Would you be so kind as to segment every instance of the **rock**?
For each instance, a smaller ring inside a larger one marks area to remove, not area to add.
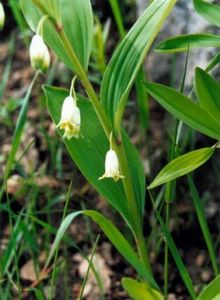
[[[111,284],[111,271],[107,265],[103,257],[99,254],[95,254],[93,258],[93,265],[96,270],[98,273],[102,282],[103,291],[106,293],[110,288]],[[89,273],[88,279],[84,290],[84,295],[88,300],[91,299],[91,300],[100,299],[100,292],[98,284],[95,276],[91,269]],[[82,279],[85,277],[88,269],[88,261],[82,258],[79,267],[79,273]],[[91,259],[91,255],[87,258]]]
[[[219,33],[220,31],[215,27],[211,25],[201,16],[195,11],[192,1],[178,0],[170,15],[164,25],[154,45],[155,46],[162,41],[170,37],[181,34],[198,33]],[[156,81],[161,81],[169,84],[171,80],[170,72],[171,72],[174,56],[169,54],[158,54],[153,51],[151,51],[148,55],[146,67],[151,80]],[[190,51],[186,81],[186,87],[190,88],[194,79],[194,70],[195,66],[199,66],[202,68],[206,67],[211,58],[218,52],[213,48],[201,48],[199,49],[193,49]],[[176,55],[175,70],[172,76],[174,79],[173,83],[175,87],[179,87],[182,78],[185,62],[186,53],[181,53]],[[140,14],[145,8],[149,0],[137,0],[138,8],[138,14]]]

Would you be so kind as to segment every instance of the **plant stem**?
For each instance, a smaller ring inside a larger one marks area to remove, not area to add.
[[[127,198],[130,214],[132,218],[133,231],[138,250],[139,256],[146,267],[150,272],[150,266],[143,234],[141,218],[138,209],[129,168],[122,142],[116,143],[118,142],[114,139],[115,150],[119,158],[120,163],[122,171],[126,175],[123,181],[124,188]],[[82,66],[63,29],[59,24],[56,24],[56,20],[50,19],[59,34],[63,44],[63,46],[72,63],[75,70],[80,79],[91,102],[103,128],[108,139],[109,139],[110,135],[113,130],[112,126],[106,113],[100,102],[98,97],[87,76],[86,72]],[[34,0],[35,4],[41,9],[43,13],[46,13],[45,8],[40,4],[38,0]]]
[[[136,201],[129,169],[128,164],[123,146],[123,143],[117,143],[113,136],[114,143],[114,147],[116,151],[119,158],[120,163],[123,174],[126,174],[125,178],[123,182],[124,187],[128,203],[129,210],[131,214],[132,219],[134,228],[135,240],[137,245],[139,256],[146,267],[150,272],[150,266],[146,246],[144,239],[140,217]],[[78,72],[79,77],[92,103],[98,117],[105,132],[107,137],[109,138],[112,131],[112,127],[109,122],[108,118],[89,80],[85,72],[69,42],[68,38],[66,37],[65,33],[62,28],[59,32],[64,45],[71,60],[76,68]]]
[[[128,203],[128,207],[131,214],[134,230],[135,240],[137,245],[139,257],[140,257],[143,263],[150,272],[151,272],[151,268],[150,266],[146,244],[144,239],[142,226],[141,217],[138,209],[137,204],[135,197],[133,186],[131,178],[130,173],[128,162],[126,157],[125,152],[123,145],[123,143],[122,143],[118,145],[114,144],[114,146],[116,149],[119,159],[121,167],[122,173],[123,174],[125,174],[125,178],[123,180],[124,189],[126,194],[126,196]]]
[[[83,85],[86,91],[88,96],[92,103],[97,115],[106,134],[109,139],[109,137],[112,130],[112,129],[107,116],[102,106],[88,78],[84,69],[79,61],[77,56],[72,48],[66,35],[62,28],[60,28],[59,33],[62,40],[64,46],[68,55],[76,69]]]
[[[169,270],[169,265],[168,267],[169,261],[169,249],[167,241],[165,241],[165,247],[164,252],[165,250],[164,257],[164,299],[166,300],[168,296],[168,286],[169,278],[168,280]],[[166,227],[168,231],[169,229],[170,211],[170,201],[166,201]]]
[[[57,264],[58,254],[58,247],[55,254],[55,255],[53,267],[51,283],[51,286],[49,299],[52,300],[53,296],[53,292],[55,279],[56,268]],[[70,195],[72,187],[72,179],[69,185],[66,197],[65,204],[62,217],[61,223],[61,225],[66,216],[70,201]]]

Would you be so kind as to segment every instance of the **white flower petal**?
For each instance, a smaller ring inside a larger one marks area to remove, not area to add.
[[[117,181],[121,178],[124,178],[124,176],[120,174],[119,167],[119,163],[117,155],[115,151],[111,150],[109,150],[106,155],[105,162],[105,172],[103,176],[98,179],[100,180],[106,178],[112,178],[116,181]]]
[[[43,70],[41,71],[46,71],[48,68],[50,64],[50,55],[48,49],[41,36],[37,34],[33,36],[30,46],[30,54],[31,64],[34,68],[39,69]]]
[[[1,2],[0,3],[0,28],[1,30],[4,26],[5,20],[5,15],[4,8]]]
[[[64,129],[64,133],[63,137],[69,139],[73,137],[77,138],[79,137],[81,121],[80,111],[78,107],[76,106],[76,102],[73,97],[69,96],[70,97],[66,97],[63,103],[61,113],[61,118],[59,124],[56,126],[60,128],[60,129]]]

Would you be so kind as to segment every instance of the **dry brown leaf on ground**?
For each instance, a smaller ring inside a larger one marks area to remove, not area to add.
[[[16,174],[14,175],[13,175],[7,180],[6,187],[6,191],[8,194],[12,194],[13,195],[17,193],[22,187],[23,186],[22,177]]]
[[[35,184],[39,187],[43,188],[45,187],[52,188],[56,188],[60,187],[60,185],[59,181],[54,178],[50,176],[45,175],[45,176],[37,178],[36,177]]]
[[[20,275],[23,280],[27,280],[33,282],[37,280],[37,278],[33,262],[34,261],[30,260],[29,261],[25,263],[22,267],[20,271]]]

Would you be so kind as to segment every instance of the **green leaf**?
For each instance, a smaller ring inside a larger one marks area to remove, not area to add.
[[[205,212],[205,208],[204,208],[202,199],[200,198],[197,190],[192,178],[189,174],[188,179],[188,180],[193,202],[196,212],[199,222],[202,232],[202,233],[208,249],[210,259],[212,264],[213,270],[217,276],[219,274],[219,270],[216,252],[215,249],[212,239],[207,220]]]
[[[144,171],[143,164],[140,158],[140,155],[135,147],[134,147],[126,133],[122,130],[122,139],[124,146],[125,151],[129,167],[130,172],[133,185],[135,194],[135,196],[138,206],[140,214],[140,218],[142,219],[144,214],[145,202],[145,190],[146,192],[145,183],[145,176]]]
[[[182,279],[190,295],[192,300],[196,300],[196,296],[193,285],[192,280],[184,264],[180,255],[173,239],[170,233],[167,229],[166,225],[158,212],[159,211],[155,211],[159,222],[169,247],[171,253],[175,262]]]
[[[118,210],[128,223],[131,224],[127,204],[126,198],[123,187],[122,181],[115,182],[111,179],[99,180],[98,178],[104,174],[105,155],[109,148],[109,142],[102,128],[98,119],[90,102],[80,96],[79,96],[77,104],[80,108],[82,121],[81,130],[81,137],[78,139],[73,138],[70,140],[64,139],[64,142],[72,158],[82,173],[96,190],[107,199],[110,204],[117,210]],[[68,95],[67,91],[61,89],[45,86],[44,89],[47,99],[48,109],[55,124],[58,124],[60,120],[61,112],[63,101]],[[62,134],[62,133],[59,129],[59,133]]]
[[[34,77],[23,100],[22,106],[17,120],[12,140],[12,143],[7,162],[6,167],[6,172],[5,177],[7,178],[10,174],[13,163],[16,156],[17,151],[20,145],[20,143],[24,129],[27,120],[27,116],[28,106],[32,90],[36,80],[39,75],[39,72],[37,72]]]
[[[218,275],[200,294],[197,299],[198,300],[220,300],[220,275]]]
[[[169,14],[174,5],[177,0],[157,0],[152,3],[134,25],[117,48],[105,72],[101,87],[101,101],[105,108],[116,130],[119,130],[123,113],[125,108],[128,97],[130,91],[139,69],[153,41],[157,35],[163,23]]]
[[[46,1],[39,1],[43,10],[41,10],[34,4],[35,0],[21,0],[21,7],[27,22],[33,31],[37,32],[38,24],[43,15],[47,14],[56,20],[57,24],[52,22],[51,19],[44,22],[43,31],[43,36],[45,41],[49,46],[65,64],[73,70],[76,70],[77,68],[70,59],[66,48],[64,47],[57,28],[61,21],[62,29],[65,33],[71,46],[85,70],[87,70],[91,50],[93,30],[93,18],[90,0],[83,0],[85,1],[77,0],[72,1],[66,0],[61,0],[54,5],[54,0],[50,0],[50,2],[45,5]]]
[[[220,38],[218,35],[206,34],[188,34],[184,35],[179,35],[168,39],[160,43],[156,48],[156,52],[163,53],[174,53],[186,51],[193,48],[220,47]]]
[[[207,1],[201,0],[193,0],[194,6],[197,12],[201,15],[212,24],[213,24],[220,27],[220,17],[219,19],[220,13],[220,6],[215,4],[208,3]]]
[[[219,98],[220,92],[220,85],[218,81],[217,81],[206,72],[200,68],[196,68],[196,88],[200,104],[202,108],[218,121],[220,120],[220,102]]]
[[[45,300],[44,294],[43,293],[40,289],[34,288],[28,288],[28,290],[27,288],[28,292],[33,292],[36,298],[36,300]]]
[[[132,299],[137,300],[161,300],[165,299],[163,297],[157,290],[153,289],[147,284],[143,282],[140,282],[131,278],[123,278],[122,281],[123,288],[124,288]]]
[[[220,63],[220,53],[217,53],[211,60],[208,65],[205,69],[206,73],[207,72],[211,71],[214,67]]]
[[[46,265],[48,266],[56,250],[60,243],[60,242],[71,223],[75,218],[81,214],[91,217],[100,227],[105,234],[113,244],[115,247],[121,254],[138,273],[141,277],[147,281],[153,288],[158,288],[156,283],[152,276],[139,259],[137,255],[133,249],[128,242],[121,233],[110,220],[109,220],[101,214],[95,211],[89,210],[83,210],[85,211],[80,211],[69,214],[63,221],[60,226],[50,252]]]
[[[33,0],[20,0],[20,3],[22,11],[27,22],[32,31],[36,32],[37,31],[37,27],[40,20],[42,16],[42,15],[39,10],[34,4]]]
[[[160,185],[171,181],[177,178],[187,174],[191,172],[196,169],[207,161],[213,154],[215,150],[215,148],[210,148],[206,147],[208,148],[204,148],[190,152],[179,157],[175,159],[170,162],[162,169],[148,188],[151,189],[156,187]]]
[[[80,96],[79,97],[78,105],[79,105],[82,117],[82,124],[81,131],[82,135],[80,139],[63,140],[64,141],[71,156],[74,161],[83,174],[99,193],[103,195],[115,209],[117,209],[131,227],[130,215],[128,211],[126,196],[125,195],[122,182],[118,181],[116,184],[112,179],[98,180],[98,179],[104,172],[104,162],[106,153],[109,149],[109,140],[107,139],[105,134],[90,102],[86,99]],[[129,166],[132,178],[135,193],[138,204],[141,219],[143,215],[145,202],[145,179],[143,166],[139,154],[124,131],[122,133],[122,138],[127,158],[130,163]],[[46,85],[45,90],[48,103],[48,109],[55,124],[59,123],[61,109],[64,98],[68,95],[67,91],[47,86]]]
[[[171,88],[160,84],[148,82],[145,85],[147,92],[157,100],[163,107],[177,118],[181,120],[196,130],[215,139],[220,140],[220,122],[218,122],[198,105],[194,103],[188,98],[182,94]]]
[[[89,62],[91,52],[93,33],[93,15],[90,0],[76,0],[72,1],[68,0],[61,0],[61,15],[63,27],[66,34],[70,42],[72,47],[77,55],[83,67],[87,70]]]
[[[112,179],[98,180],[99,177],[104,174],[105,153],[109,150],[109,141],[105,134],[90,102],[86,99],[79,96],[79,100],[78,103],[81,111],[82,121],[81,131],[82,135],[80,139],[63,140],[64,141],[71,156],[80,170],[87,179],[95,188],[98,192],[104,196],[113,207],[118,210],[131,227],[131,220],[128,210],[127,202],[123,186],[122,181],[115,183]],[[143,166],[139,154],[124,131],[121,133],[127,159],[130,163],[129,165],[137,203],[139,208],[140,218],[142,218],[144,212],[145,198],[145,179]],[[47,98],[49,111],[54,122],[57,125],[60,119],[61,109],[64,98],[68,95],[67,91],[47,86],[46,85],[45,90]]]

